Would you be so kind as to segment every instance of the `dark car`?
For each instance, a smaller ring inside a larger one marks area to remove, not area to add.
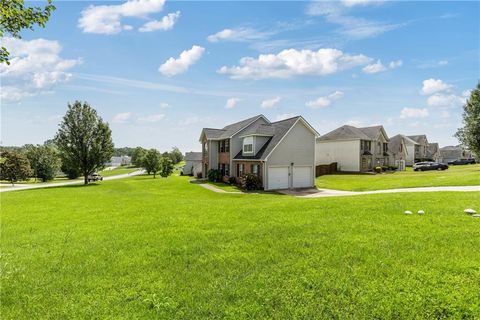
[[[476,163],[475,159],[471,158],[473,159],[459,159],[452,161],[448,162],[449,165],[461,165],[474,164]]]
[[[446,164],[434,162],[425,162],[420,165],[415,166],[414,171],[418,171],[437,170],[444,170],[448,169],[448,165]]]

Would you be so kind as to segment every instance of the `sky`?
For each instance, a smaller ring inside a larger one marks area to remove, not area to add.
[[[220,128],[231,123],[262,113],[273,122],[301,114],[322,135],[344,124],[359,126],[384,125],[388,136],[427,134],[429,141],[445,146],[459,143],[452,135],[461,124],[462,105],[480,77],[480,4],[476,1],[405,1],[401,2],[358,0],[308,2],[266,1],[261,2],[130,0],[101,2],[81,1],[54,1],[57,8],[46,27],[23,32],[22,39],[3,38],[1,42],[11,53],[11,65],[0,65],[1,87],[1,145],[18,145],[43,142],[54,137],[68,104],[76,100],[87,101],[110,126],[116,147],[141,146],[166,151],[177,145],[184,152],[202,150],[198,140],[203,127]],[[44,3],[28,2],[30,6]]]

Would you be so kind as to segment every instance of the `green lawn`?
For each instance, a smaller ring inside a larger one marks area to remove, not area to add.
[[[208,181],[210,182],[204,182],[219,189],[229,192],[243,192],[243,190],[236,186],[221,182],[212,182]]]
[[[104,177],[106,177],[118,175],[131,173],[136,171],[140,170],[139,168],[127,166],[122,166],[109,170],[105,170],[98,172]]]
[[[448,170],[442,171],[436,171],[414,172],[411,168],[407,168],[407,171],[403,171],[381,174],[338,174],[321,176],[316,179],[316,187],[323,188],[340,190],[361,191],[388,189],[418,187],[443,186],[480,185],[480,164],[475,165],[451,166]]]
[[[188,177],[153,178],[147,175],[86,186],[73,186],[12,192],[1,195],[2,230],[1,235],[1,319],[153,319],[333,319],[436,319],[440,318],[473,319],[480,314],[480,219],[468,216],[462,211],[470,206],[480,212],[480,193],[435,193],[389,194],[332,198],[304,199],[272,194],[218,194],[188,182]],[[427,215],[403,215],[406,209],[414,211],[424,209]]]

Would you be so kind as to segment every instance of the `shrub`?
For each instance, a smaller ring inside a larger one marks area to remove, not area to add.
[[[258,190],[262,188],[262,184],[261,179],[257,176],[253,174],[246,174],[244,177],[244,188],[247,190]]]
[[[388,166],[387,166],[382,166],[381,168],[383,172],[384,170],[384,172],[390,169],[389,168]]]
[[[229,177],[228,182],[230,183],[228,184],[235,185],[236,183],[236,178],[234,177]]]
[[[382,171],[382,167],[378,166],[374,168],[374,171],[377,173],[381,173]]]
[[[398,166],[392,165],[390,165],[389,168],[391,170],[398,170]]]
[[[200,179],[201,179],[203,175],[202,172],[198,172],[197,174],[197,178]]]
[[[207,174],[207,176],[208,180],[212,182],[216,182],[221,181],[222,175],[221,176],[221,171],[217,169],[210,169]]]

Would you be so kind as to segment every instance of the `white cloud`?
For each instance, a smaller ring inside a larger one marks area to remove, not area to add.
[[[323,16],[327,22],[338,25],[340,27],[338,32],[343,35],[353,39],[360,39],[374,37],[381,34],[395,29],[401,26],[400,24],[392,24],[359,18],[346,14],[352,7],[361,5],[365,6],[373,4],[380,4],[382,1],[376,1],[354,0],[352,1],[344,1],[340,2],[328,1],[314,1],[310,3],[307,10],[307,14],[314,16]]]
[[[380,60],[377,60],[377,62],[366,66],[362,69],[364,73],[372,74],[382,72],[386,70],[386,67],[382,64]]]
[[[466,101],[466,97],[462,96],[458,96],[453,94],[446,94],[436,93],[431,96],[427,99],[427,103],[429,106],[436,107],[451,107],[462,106]]]
[[[120,113],[115,115],[112,120],[113,123],[125,123],[129,121],[132,117],[132,113],[130,112],[123,112],[125,113]]]
[[[238,102],[242,100],[238,98],[229,98],[226,102],[225,107],[226,109],[230,109],[235,107]]]
[[[130,0],[122,4],[116,5],[101,5],[97,6],[91,5],[82,11],[78,24],[84,33],[111,34],[115,34],[119,33],[123,30],[131,30],[133,27],[129,25],[122,25],[121,20],[126,17],[130,17],[143,18],[151,13],[156,13],[162,11],[165,1],[166,0]]]
[[[186,72],[188,68],[199,60],[203,54],[205,49],[202,47],[195,45],[190,49],[183,51],[177,59],[173,58],[174,57],[169,58],[166,62],[159,67],[159,70],[162,74],[170,77],[179,74]]]
[[[384,66],[380,60],[377,60],[377,62],[366,66],[362,69],[364,73],[372,74],[386,71],[387,67],[385,65]],[[399,67],[403,65],[403,61],[401,60],[395,60],[397,61],[392,61],[388,64],[388,69],[394,69]]]
[[[164,109],[169,108],[171,108],[171,105],[167,103],[163,102],[161,103],[160,104],[160,108]]]
[[[423,82],[423,86],[421,92],[424,95],[430,95],[435,93],[449,90],[452,86],[447,84],[442,81],[443,80],[430,78],[431,79],[424,80]]]
[[[235,41],[239,42],[248,41],[259,40],[268,38],[273,33],[269,32],[261,32],[251,28],[244,28],[228,29],[228,28],[223,30],[209,36],[207,38],[208,42],[231,41]]]
[[[403,61],[401,60],[395,60],[397,61],[392,61],[389,63],[389,67],[390,69],[394,69],[402,66],[403,65]]]
[[[306,106],[311,108],[314,109],[323,108],[329,106],[332,102],[337,100],[343,97],[344,93],[340,91],[336,91],[328,95],[320,97],[315,100],[309,101],[305,103]]]
[[[150,21],[146,23],[141,27],[139,29],[140,32],[149,32],[157,30],[168,30],[172,29],[175,23],[176,23],[180,16],[180,11],[178,11],[174,13],[170,13],[166,16],[165,16],[160,20],[156,20]]]
[[[450,113],[447,111],[445,110],[440,113],[440,118],[445,118],[443,119],[447,118],[450,118]]]
[[[263,108],[272,108],[276,105],[281,101],[281,97],[277,96],[277,97],[270,99],[269,99],[262,101],[261,106]]]
[[[67,72],[75,66],[81,63],[81,59],[63,59],[60,55],[62,48],[59,42],[43,39],[29,40],[31,41],[13,38],[1,38],[1,45],[7,47],[10,53],[10,65],[4,64],[0,64],[0,76],[2,80],[1,97],[3,101],[20,101],[23,97],[32,96],[44,92],[52,90],[55,86],[69,80],[73,74]]]
[[[230,75],[231,79],[243,79],[288,78],[293,76],[310,75],[327,75],[335,73],[358,66],[368,64],[372,59],[362,54],[356,55],[348,55],[337,49],[325,48],[317,51],[307,50],[286,49],[276,54],[260,54],[258,58],[246,57],[241,58],[238,66],[229,67],[223,66],[217,72]]]
[[[417,108],[403,108],[401,111],[400,118],[404,119],[409,118],[424,118],[429,116],[429,112],[428,109],[424,108],[423,109]]]
[[[295,117],[295,115],[293,114],[287,113],[283,113],[285,114],[280,114],[276,116],[274,121],[277,122],[275,121],[280,121]]]
[[[138,118],[138,121],[144,122],[148,122],[153,123],[158,122],[164,119],[165,118],[165,114],[151,114],[153,115],[142,116]]]

